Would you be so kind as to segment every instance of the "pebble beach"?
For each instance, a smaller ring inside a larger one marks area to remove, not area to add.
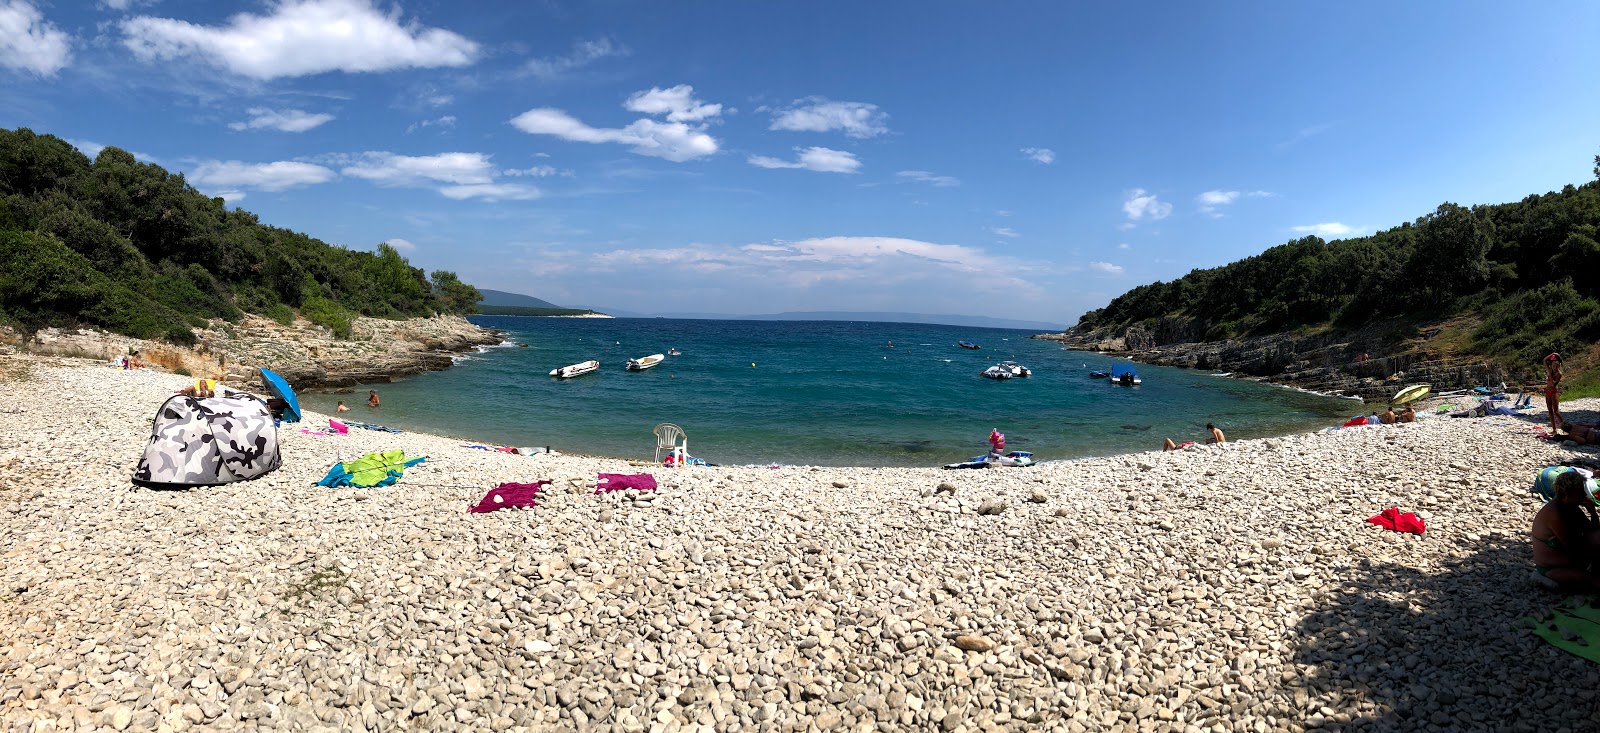
[[[1546,645],[1518,623],[1563,601],[1530,581],[1529,522],[1541,503],[1528,489],[1537,470],[1581,453],[1534,437],[1540,418],[1446,419],[1013,468],[961,471],[914,468],[704,467],[673,469],[576,455],[510,455],[467,449],[468,439],[413,433],[302,434],[295,428],[328,424],[320,413],[278,431],[284,467],[253,482],[161,492],[129,483],[159,404],[192,379],[74,359],[0,356],[0,724],[6,731],[246,729],[625,731],[1013,731],[1600,731],[1600,666]],[[336,462],[395,447],[428,458],[391,487],[330,489],[313,485]],[[552,480],[538,508],[466,513],[496,483]],[[660,491],[594,493],[599,472],[654,474]],[[1424,536],[1389,531],[1364,521],[1390,506],[1417,513],[1429,526]],[[1600,400],[1564,403],[1568,417],[1595,419]],[[639,454],[652,450],[650,425],[640,425]]]

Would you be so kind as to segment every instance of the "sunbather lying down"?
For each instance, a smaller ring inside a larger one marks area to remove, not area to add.
[[[1595,445],[1600,444],[1600,431],[1593,426],[1581,425],[1567,422],[1562,424],[1565,433],[1554,436],[1558,440],[1569,440],[1580,445]]]

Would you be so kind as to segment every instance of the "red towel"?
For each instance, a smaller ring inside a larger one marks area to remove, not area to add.
[[[1397,507],[1391,507],[1372,517],[1366,521],[1391,530],[1411,533],[1421,535],[1426,531],[1426,526],[1423,520],[1410,512],[1401,513]]]
[[[651,474],[636,474],[630,475],[606,473],[599,473],[595,494],[630,489],[642,491],[657,491],[657,482]]]
[[[536,496],[551,481],[541,480],[535,483],[504,483],[490,490],[478,504],[468,510],[472,513],[484,513],[511,507],[536,507]]]

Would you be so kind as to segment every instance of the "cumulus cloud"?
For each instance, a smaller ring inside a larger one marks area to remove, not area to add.
[[[259,164],[252,164],[234,160],[227,161],[212,160],[202,162],[193,169],[188,178],[196,187],[205,190],[220,190],[237,193],[239,189],[250,188],[266,191],[280,191],[295,187],[324,183],[334,179],[338,175],[332,170],[321,165],[292,161],[281,161]]]
[[[1119,275],[1125,271],[1121,266],[1106,262],[1097,261],[1088,263],[1089,268],[1106,274]]]
[[[461,185],[485,184],[493,182],[495,168],[487,155],[480,153],[451,152],[428,156],[404,156],[385,151],[374,151],[361,154],[344,166],[340,172],[344,175],[367,180],[385,187],[423,185],[437,182]]]
[[[1021,236],[1019,233],[1008,227],[992,227],[988,230],[997,235],[1003,236],[1011,238],[1016,238]]]
[[[564,56],[529,60],[522,68],[526,73],[547,80],[558,79],[602,59],[613,57],[626,57],[632,52],[624,46],[606,38],[601,39],[581,41],[575,44],[572,51]]]
[[[793,107],[777,111],[769,129],[776,130],[815,132],[841,131],[849,137],[868,138],[889,132],[886,123],[888,115],[878,110],[876,105],[859,102],[834,102],[821,97],[810,97],[794,101]]]
[[[398,13],[380,10],[369,0],[284,0],[271,6],[270,14],[238,13],[223,26],[203,26],[176,19],[141,16],[120,22],[124,45],[143,61],[199,59],[239,75],[261,80],[312,75],[335,71],[354,73],[414,68],[459,67],[472,64],[480,53],[479,44],[451,31],[402,22]]]
[[[40,77],[52,77],[71,61],[72,37],[47,21],[39,10],[27,0],[0,0],[0,66],[30,73]]]
[[[484,183],[443,187],[439,189],[440,193],[448,198],[459,200],[478,198],[488,201],[505,200],[532,200],[542,196],[542,192],[537,187],[513,183]]]
[[[951,187],[960,185],[959,179],[950,176],[936,175],[926,171],[912,170],[908,171],[900,171],[896,175],[904,180],[927,183],[937,187]]]
[[[751,156],[747,159],[749,164],[768,169],[802,169],[820,172],[843,173],[856,173],[861,164],[853,153],[821,147],[810,147],[802,149],[797,148],[798,155],[796,161],[792,162],[765,156]]]
[[[1337,237],[1357,233],[1360,229],[1337,222],[1329,222],[1316,224],[1292,227],[1292,230],[1298,233],[1310,234],[1321,237]]]
[[[709,104],[694,98],[692,85],[678,85],[665,89],[652,87],[649,91],[637,92],[629,97],[624,106],[627,110],[654,115],[665,114],[668,122],[696,122],[716,117],[722,112],[722,104]]]
[[[415,244],[404,239],[398,238],[390,238],[384,242],[398,251],[408,253],[415,252],[417,248]]]
[[[721,105],[703,103],[694,99],[692,86],[682,85],[663,90],[655,88],[632,95],[624,105],[628,109],[649,114],[667,114],[668,122],[662,122],[648,118],[639,119],[622,128],[598,128],[590,126],[557,108],[534,108],[511,119],[509,124],[529,134],[552,135],[570,141],[592,143],[618,143],[632,146],[632,151],[638,154],[679,162],[714,154],[718,149],[718,142],[706,132],[703,122],[720,115]]]
[[[1051,164],[1056,160],[1056,155],[1053,150],[1046,148],[1030,148],[1021,148],[1021,152],[1028,158],[1036,162],[1047,165]]]
[[[251,116],[248,120],[230,123],[229,128],[238,131],[261,129],[273,129],[286,132],[303,132],[314,128],[335,119],[333,115],[322,113],[313,114],[297,109],[276,110],[258,107],[248,109],[246,113]]]
[[[1162,202],[1153,194],[1149,193],[1143,189],[1136,188],[1126,193],[1122,208],[1131,222],[1146,219],[1157,220],[1165,218],[1170,215],[1173,206],[1169,203]]]
[[[408,126],[406,133],[410,133],[430,127],[452,127],[457,123],[457,118],[452,115],[446,115],[438,118],[419,121]]]

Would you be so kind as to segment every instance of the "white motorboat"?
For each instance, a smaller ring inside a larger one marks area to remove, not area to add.
[[[979,373],[985,377],[998,380],[1007,380],[1012,378],[1016,375],[1012,371],[999,364],[994,364]]]
[[[1013,361],[1001,361],[997,366],[1010,371],[1014,377],[1031,377],[1032,373],[1030,369]]]
[[[597,360],[589,360],[550,371],[549,375],[558,378],[570,378],[593,372],[598,370],[600,365]]]
[[[636,359],[630,359],[626,362],[625,369],[632,371],[641,371],[655,366],[662,362],[666,357],[662,354],[659,353]]]

